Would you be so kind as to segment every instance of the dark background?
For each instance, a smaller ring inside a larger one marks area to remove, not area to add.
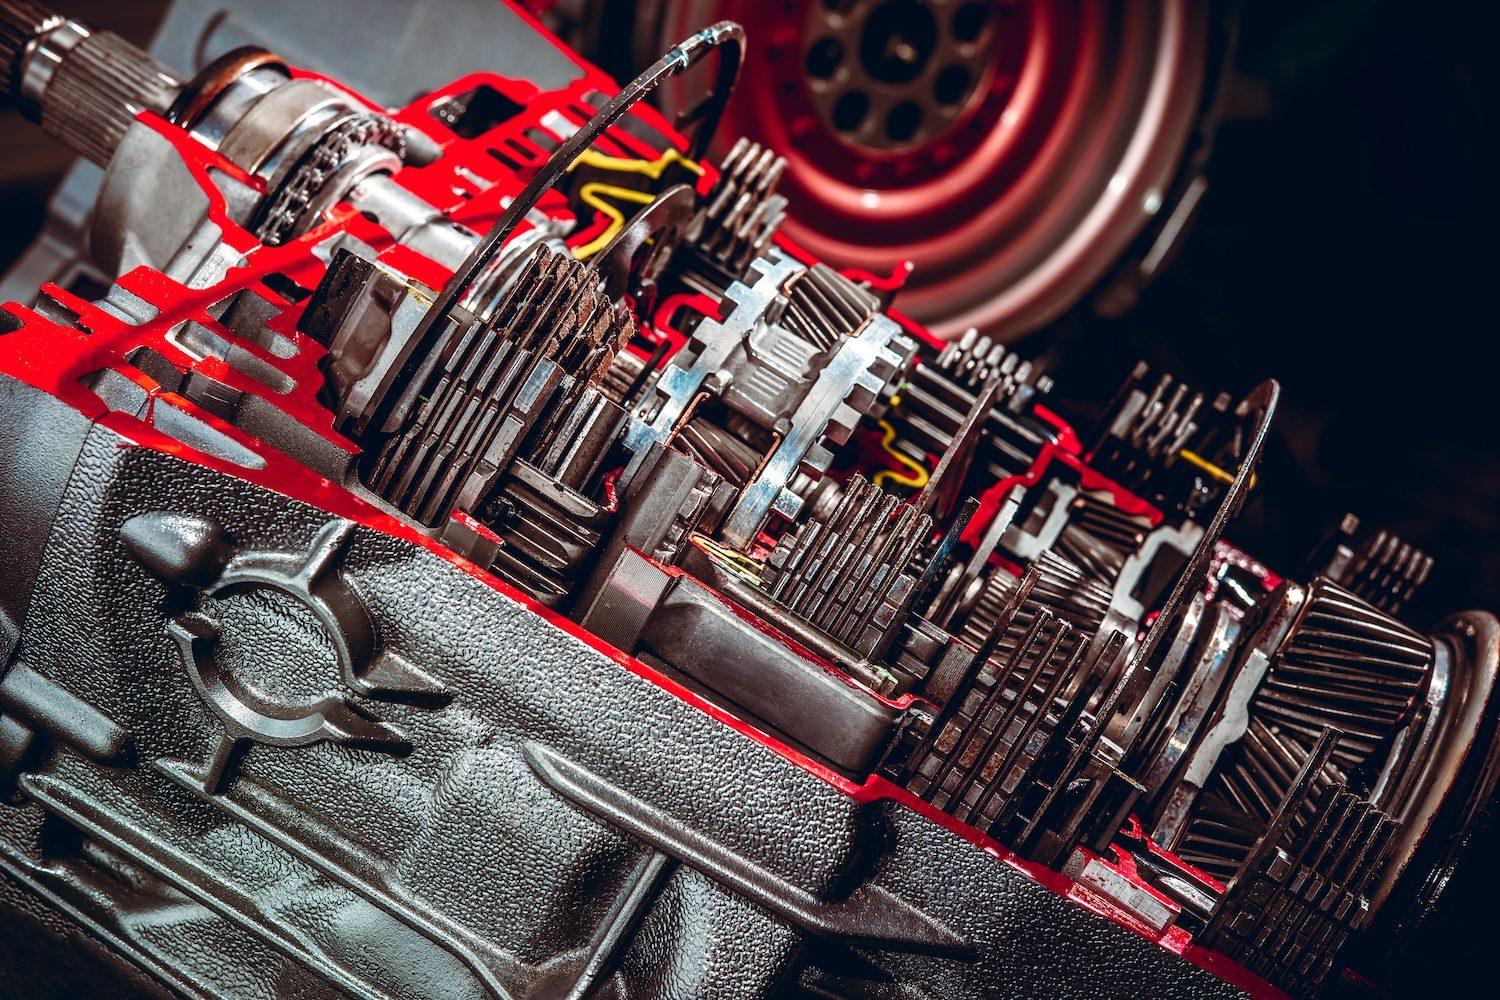
[[[1433,577],[1411,610],[1414,624],[1429,626],[1462,607],[1500,608],[1500,419],[1496,418],[1497,324],[1490,309],[1500,220],[1495,18],[1484,5],[1444,7],[1386,2],[1247,3],[1210,171],[1209,198],[1177,261],[1123,321],[1087,321],[1078,315],[1020,348],[1047,355],[1061,395],[1079,415],[1106,400],[1138,357],[1205,390],[1243,392],[1268,375],[1281,379],[1282,406],[1255,496],[1230,536],[1276,569],[1294,570],[1323,531],[1349,510],[1371,527],[1390,527],[1437,558]],[[1409,984],[1468,993],[1467,984],[1491,963],[1487,930],[1496,880],[1488,865],[1500,831],[1491,830],[1450,885],[1444,914],[1403,963]],[[41,222],[46,197],[70,158],[33,127],[0,112],[0,268],[25,246]],[[71,14],[145,43],[164,4],[82,2],[65,5]]]
[[[1433,575],[1406,613],[1414,625],[1430,628],[1460,608],[1500,609],[1500,353],[1493,304],[1500,223],[1496,19],[1488,5],[1456,6],[1345,2],[1245,3],[1237,56],[1211,164],[1209,200],[1175,264],[1121,322],[1069,323],[1052,349],[1061,393],[1105,399],[1117,376],[1141,356],[1203,389],[1243,392],[1268,375],[1282,382],[1281,406],[1256,493],[1228,536],[1275,568],[1293,572],[1327,529],[1350,510],[1369,528],[1388,527],[1436,557]],[[1500,826],[1492,802],[1428,922],[1394,954],[1382,951],[1355,960],[1398,996],[1478,996],[1494,992],[1476,985],[1491,974]]]
[[[1101,398],[1138,357],[1207,390],[1243,391],[1270,375],[1282,382],[1282,401],[1258,494],[1230,535],[1276,568],[1293,572],[1323,531],[1348,510],[1369,526],[1390,528],[1437,557],[1433,576],[1410,614],[1427,626],[1459,608],[1500,606],[1500,419],[1496,417],[1499,325],[1492,314],[1500,159],[1497,149],[1495,18],[1480,4],[1459,8],[1392,3],[1262,3],[1245,3],[1237,57],[1209,170],[1209,199],[1175,263],[1122,322],[1071,325],[1055,350],[1060,393]]]

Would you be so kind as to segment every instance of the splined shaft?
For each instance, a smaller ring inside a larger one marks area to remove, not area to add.
[[[13,100],[19,89],[21,63],[28,47],[32,42],[62,22],[63,18],[42,6],[25,0],[0,0],[0,99]]]
[[[97,32],[26,0],[0,0],[0,97],[17,101],[21,111],[74,151],[100,166],[108,165],[131,122],[143,109],[165,115],[182,89],[183,80],[145,52],[112,32]]]

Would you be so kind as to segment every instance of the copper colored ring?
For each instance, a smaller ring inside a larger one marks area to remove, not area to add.
[[[204,67],[183,90],[166,115],[168,120],[184,128],[191,128],[221,94],[238,79],[254,70],[267,67],[281,70],[290,76],[290,69],[280,57],[264,49],[254,46],[243,46],[225,53]]]

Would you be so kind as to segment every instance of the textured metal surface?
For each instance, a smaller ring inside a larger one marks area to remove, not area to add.
[[[198,726],[182,727],[206,737],[197,752],[142,756],[119,703],[95,692],[79,695],[32,648],[29,632],[0,680],[0,772],[13,779],[21,799],[38,804],[49,817],[43,828],[42,863],[31,867],[38,878],[87,883],[100,916],[134,935],[145,922],[135,915],[145,896],[175,901],[174,893],[283,954],[295,968],[336,991],[373,996],[417,988],[412,969],[366,960],[371,948],[383,953],[427,949],[422,967],[429,993],[546,996],[628,991],[621,983],[640,935],[672,888],[684,879],[701,878],[729,896],[753,904],[789,939],[796,959],[770,964],[757,954],[753,988],[780,991],[794,975],[820,996],[867,993],[866,984],[892,955],[919,954],[931,960],[966,962],[984,954],[950,926],[952,914],[916,905],[868,877],[895,847],[885,840],[864,844],[870,803],[892,794],[941,826],[986,848],[1000,861],[1010,857],[968,824],[989,816],[1002,791],[979,789],[972,779],[994,761],[998,787],[1045,730],[1044,707],[1056,702],[1064,671],[1047,665],[1068,637],[1059,629],[1044,654],[1017,676],[1019,691],[1009,705],[987,704],[971,720],[998,715],[988,735],[975,732],[967,745],[975,757],[962,762],[959,785],[946,795],[944,814],[872,778],[861,790],[846,784],[870,773],[882,746],[881,773],[896,778],[891,753],[908,747],[930,713],[910,701],[886,699],[888,706],[907,710],[899,728],[900,748],[884,743],[887,725],[876,718],[875,736],[852,758],[824,751],[813,737],[820,723],[825,731],[853,735],[804,702],[800,717],[774,717],[759,708],[741,713],[757,685],[783,700],[796,695],[764,671],[748,671],[749,683],[731,690],[719,670],[695,667],[757,661],[749,645],[737,639],[750,630],[794,671],[807,668],[803,652],[796,647],[810,634],[812,650],[851,640],[835,598],[831,616],[814,600],[797,600],[799,633],[777,634],[778,625],[792,622],[775,609],[768,616],[764,594],[746,598],[746,581],[755,582],[754,558],[723,550],[712,535],[719,532],[718,516],[729,509],[726,497],[682,498],[689,503],[671,514],[658,543],[679,551],[682,532],[700,522],[704,539],[692,539],[683,562],[659,568],[660,579],[648,592],[626,594],[646,611],[639,642],[620,642],[602,627],[616,624],[602,618],[597,635],[609,635],[619,652],[605,649],[585,635],[583,641],[615,662],[671,694],[684,697],[673,685],[689,675],[691,689],[709,700],[694,707],[779,752],[782,758],[851,798],[859,824],[851,833],[851,845],[815,839],[811,854],[831,856],[843,873],[828,888],[813,890],[737,846],[721,843],[722,820],[687,824],[660,795],[640,789],[617,759],[599,763],[537,731],[531,720],[504,728],[508,764],[566,806],[568,816],[591,816],[602,828],[636,845],[616,866],[597,867],[591,854],[586,875],[576,878],[561,853],[550,849],[569,827],[539,808],[527,814],[539,827],[521,834],[530,844],[539,844],[548,864],[562,861],[569,873],[554,879],[551,867],[523,882],[489,870],[487,884],[500,888],[506,905],[533,891],[549,906],[567,898],[575,914],[583,914],[556,943],[537,944],[552,929],[533,912],[519,933],[512,926],[499,941],[488,930],[476,931],[477,914],[452,912],[411,889],[405,860],[411,838],[398,845],[399,859],[365,842],[369,818],[356,830],[333,818],[342,804],[285,795],[288,771],[273,762],[283,757],[311,757],[327,747],[352,755],[362,766],[406,781],[401,787],[430,787],[430,774],[408,768],[423,746],[413,734],[411,710],[445,719],[464,695],[444,676],[444,656],[423,656],[387,617],[363,580],[368,567],[360,563],[354,524],[330,515],[306,525],[262,504],[260,515],[273,521],[259,530],[224,522],[226,516],[201,497],[154,509],[144,502],[119,524],[115,539],[143,578],[165,588],[156,610],[177,679],[186,678],[190,694],[197,698]],[[1034,869],[1030,876],[1173,952],[1188,948],[1204,917],[1213,916],[1215,894],[1224,887],[1178,866],[1143,835],[1142,820],[1128,814],[1144,788],[1131,776],[1146,764],[1163,713],[1152,707],[1191,662],[1183,645],[1202,620],[1195,612],[1205,598],[1250,611],[1275,587],[1274,574],[1240,565],[1233,581],[1218,575],[1227,565],[1217,541],[1225,523],[1236,512],[1264,439],[1275,386],[1262,387],[1256,408],[1260,414],[1253,433],[1248,425],[1235,428],[1236,438],[1212,455],[1180,448],[1182,441],[1171,436],[1192,424],[1203,397],[1178,408],[1188,398],[1185,387],[1170,393],[1163,382],[1152,396],[1140,394],[1140,426],[1131,430],[1134,417],[1122,413],[1117,425],[1132,439],[1128,465],[1139,459],[1154,470],[1180,458],[1194,467],[1193,486],[1201,500],[1217,492],[1206,488],[1204,478],[1230,484],[1207,531],[1175,524],[1178,515],[1194,516],[1196,511],[1161,488],[1150,490],[1158,502],[1173,500],[1166,515],[1122,490],[1113,489],[1079,457],[1083,451],[1073,430],[1056,420],[1059,440],[1067,444],[1040,453],[1027,478],[1026,490],[1043,474],[1061,477],[1031,495],[1023,518],[1011,524],[1022,498],[997,483],[972,500],[933,540],[929,569],[919,575],[915,593],[972,576],[958,564],[947,564],[960,537],[982,543],[969,560],[970,568],[985,563],[991,550],[1001,558],[994,570],[1038,573],[1053,547],[1079,570],[1072,578],[1081,582],[1086,576],[1104,582],[1099,614],[1127,619],[1147,629],[1135,656],[1111,679],[1095,717],[1071,740],[1060,777],[1038,780],[1040,799],[1018,838],[1001,838],[1033,861],[1066,873],[1076,882]],[[6,370],[96,413],[97,399],[113,411],[107,421],[129,435],[133,420],[143,420],[157,435],[135,438],[142,444],[189,456],[195,449],[207,469],[224,468],[224,463],[270,471],[244,474],[350,517],[370,516],[328,481],[297,483],[307,470],[344,477],[348,459],[329,463],[328,442],[307,450],[294,440],[308,421],[322,427],[326,413],[311,397],[319,352],[306,353],[294,339],[290,355],[271,351],[282,360],[298,356],[301,375],[290,379],[276,364],[246,353],[246,346],[270,349],[269,327],[261,328],[275,308],[243,294],[224,311],[221,289],[208,290],[204,300],[219,299],[202,318],[171,327],[160,310],[175,314],[190,295],[139,271],[95,305],[51,289],[38,307],[36,316],[62,337],[49,342],[30,314],[16,313],[19,337],[7,337],[8,344],[31,348]],[[871,313],[888,297],[856,289],[857,275],[805,267],[775,289],[776,309],[767,312],[766,323],[782,324],[782,304],[791,312],[783,326],[830,357],[845,332],[858,341],[861,326],[875,326]],[[591,93],[575,93],[566,112],[555,108],[538,116],[558,133],[589,119],[558,146],[538,141],[521,159],[544,163],[514,196],[482,246],[447,285],[440,303],[420,325],[434,325],[526,209],[539,187],[557,179],[558,160],[594,136],[609,112],[624,107],[639,84],[607,104],[593,75]],[[906,484],[920,489],[914,509],[933,510],[946,520],[959,492],[980,492],[964,481],[974,451],[973,439],[987,429],[1003,385],[1021,388],[1011,359],[997,359],[976,340],[973,359],[996,365],[969,405],[930,471],[889,451],[899,434],[886,425],[883,447],[906,469],[917,468],[927,483]],[[144,769],[256,834],[252,848],[216,841],[209,850],[197,851],[205,837],[197,833],[189,850],[164,831],[156,801],[141,808],[141,797],[106,801],[113,780],[95,774]],[[927,695],[924,679],[965,674],[963,647],[931,622],[894,620],[871,637],[882,661],[886,650],[894,651],[890,686],[873,689],[883,695]],[[737,413],[710,412],[725,434],[740,434],[774,466],[776,448],[785,440],[782,420],[770,428],[770,440],[752,431],[740,417],[753,421],[764,412],[804,418],[804,396],[771,385],[732,385],[715,403]],[[497,523],[512,515],[476,495],[439,530],[452,550],[490,566],[499,543]],[[276,274],[265,274],[266,294],[296,302],[325,259],[308,247],[249,247],[251,267],[266,263]],[[302,868],[306,890],[293,901],[245,875],[278,849]],[[797,502],[788,504],[795,511],[805,503],[813,517],[818,510],[837,510],[837,497],[868,507],[880,490],[862,500],[846,487],[812,490],[805,478],[794,486],[789,476],[776,475]],[[697,296],[693,317],[665,322],[691,339],[694,322],[727,319],[713,304],[719,288],[697,270],[686,284]],[[585,478],[604,475],[590,493],[613,514],[621,496],[632,498],[638,482],[592,458]],[[291,417],[297,427],[288,440],[286,419],[278,429],[246,405],[240,377],[287,397],[277,418]],[[1241,665],[1230,694],[1239,700],[1224,707],[1239,712],[1252,689],[1269,686],[1267,665],[1253,658]],[[351,944],[346,920],[331,932],[304,911],[302,896],[323,900],[367,929]],[[157,975],[193,983],[197,970],[185,970],[180,948],[159,947]],[[338,221],[350,245],[370,238],[379,217],[365,212]],[[571,479],[559,462],[542,459],[541,478],[532,478],[529,488],[567,487],[583,481]],[[853,423],[891,377],[879,372],[874,383],[857,380],[861,402],[843,396]],[[605,448],[614,420],[594,421],[593,431],[583,432],[594,404],[578,407],[580,437]],[[713,581],[703,603],[675,607],[669,598],[694,578]],[[567,610],[567,586],[548,596],[511,573],[498,574],[548,606]],[[473,808],[461,826],[470,839],[481,839],[495,809]],[[1254,989],[1264,985],[1197,951],[1193,961]],[[702,620],[667,613],[711,606],[725,626],[712,635]],[[422,888],[445,895],[466,878],[449,867]],[[548,96],[514,92],[506,80],[509,105],[538,111]],[[368,520],[406,540],[425,544],[409,522]],[[398,113],[409,128],[431,124],[421,101]],[[1419,671],[1436,679],[1463,670],[1465,665],[1447,658]],[[95,616],[108,635],[140,638],[129,623],[121,627],[116,620]],[[227,436],[212,422],[221,419],[270,448],[251,447],[256,442]],[[798,448],[826,467],[831,448],[806,449],[788,418]],[[746,461],[737,482],[752,486],[766,467]],[[854,427],[834,421],[825,437],[842,446]],[[441,180],[417,172],[410,180],[448,197]],[[796,820],[783,835],[793,841],[806,832],[797,803],[791,803]],[[1406,693],[1398,715],[1403,717],[1415,702],[1421,679]],[[450,840],[435,846],[434,861],[446,862],[455,848]],[[119,344],[111,371],[84,367],[110,357],[110,345]],[[916,554],[905,542],[897,545],[899,563],[912,563]],[[162,338],[143,351],[130,344],[134,335]],[[132,135],[160,124],[153,115],[130,126]],[[1023,714],[1028,693],[1042,685],[1036,710]],[[1136,873],[1132,852],[1139,851],[1154,873]],[[1232,888],[1245,877],[1259,877],[1251,865],[1233,873]],[[158,679],[144,656],[134,666],[143,666],[148,686]],[[208,364],[207,369],[174,361],[180,353]],[[226,237],[240,232],[232,219],[218,223]],[[716,371],[708,395],[721,393],[724,376]],[[292,160],[284,155],[267,175],[276,177]],[[696,743],[683,747],[697,764],[704,763]],[[1250,454],[1236,446],[1240,434],[1250,432]],[[982,596],[973,586],[954,586],[954,594]],[[295,261],[297,278],[280,271],[282,261]],[[646,128],[647,139],[661,138],[664,124]],[[63,614],[63,603],[55,603],[45,613],[55,620]],[[471,632],[454,633],[447,641],[471,643]],[[483,621],[482,602],[469,602],[468,611]],[[574,546],[584,556],[604,538]],[[1161,609],[1154,623],[1141,619],[1148,607]],[[341,891],[363,900],[346,907],[338,895]],[[456,156],[444,157],[470,185]],[[986,656],[1005,636],[985,638]],[[958,989],[988,988],[984,980],[963,983]],[[952,616],[953,605],[939,601],[945,622]],[[316,338],[329,346],[340,341],[336,333]],[[640,655],[644,666],[621,657],[620,651]],[[1176,553],[1156,566],[1165,544]],[[712,981],[725,963],[708,962]],[[826,422],[808,419],[805,436]],[[681,495],[681,483],[668,482],[666,492]],[[700,433],[699,444],[714,452],[716,445]],[[494,707],[480,695],[479,716]],[[500,782],[505,793],[530,787]],[[1043,612],[1034,613],[1035,628],[1047,625]],[[1447,835],[1447,826],[1433,826],[1435,840]],[[495,151],[456,146],[450,153]],[[835,779],[824,766],[838,767],[845,780]],[[1154,452],[1156,443],[1173,441],[1165,453]],[[327,783],[347,794],[349,781]],[[621,691],[603,692],[613,706]],[[253,242],[229,240],[243,252]],[[861,414],[881,418],[886,406]],[[232,370],[229,383],[212,372]],[[698,517],[705,506],[713,506],[707,521]],[[221,318],[228,340],[214,331]],[[524,707],[533,716],[540,710],[529,700]],[[1251,852],[1265,856],[1266,839]],[[480,484],[480,493],[491,494],[493,483]],[[1274,882],[1279,876],[1269,867],[1263,874]],[[830,685],[845,681],[830,670]],[[153,955],[141,952],[136,957],[149,964]],[[282,456],[305,468],[281,465]],[[565,437],[562,423],[547,425]],[[1275,810],[1288,815],[1287,798]],[[785,363],[787,351],[769,352]],[[131,681],[142,681],[141,671],[131,671]],[[799,759],[799,752],[813,752],[815,759]],[[1336,737],[1325,731],[1322,740],[1329,745]],[[1036,419],[1055,422],[1038,409]],[[385,800],[400,795],[385,787]],[[1153,738],[1137,746],[1143,731]],[[434,271],[421,279],[430,288]],[[526,619],[533,629],[551,628]],[[131,578],[127,572],[106,586]],[[972,898],[970,885],[958,897]],[[1134,582],[1145,588],[1139,601]],[[849,698],[869,697],[851,689]],[[277,254],[278,250],[297,250],[296,254]]]
[[[124,524],[144,511],[192,511],[217,522],[238,551],[305,548],[330,516],[195,465],[134,447],[100,427],[91,432],[64,498],[23,640],[24,661],[125,728],[131,735],[131,766],[100,766],[63,749],[39,756],[19,783],[49,813],[50,849],[21,834],[40,820],[38,805],[5,808],[4,866],[12,878],[66,899],[127,953],[188,994],[240,997],[354,995],[419,996],[552,995],[542,982],[582,965],[647,849],[613,823],[601,823],[550,790],[527,759],[541,751],[594,774],[762,877],[761,890],[792,899],[839,900],[856,888],[917,911],[978,950],[978,963],[874,951],[867,955],[900,980],[884,996],[1136,996],[1145,982],[1162,996],[1234,996],[1230,986],[1077,905],[898,803],[864,804],[545,621],[469,573],[408,542],[356,528],[339,570],[360,592],[379,634],[454,694],[447,706],[382,703],[377,711],[412,744],[408,757],[326,743],[291,749],[253,744],[217,797],[198,781],[219,744],[219,727],[188,680],[166,629],[167,616],[194,605],[135,560],[119,539]],[[744,898],[733,880],[707,863],[686,862],[666,877],[617,961],[606,995],[681,997],[777,996],[799,978],[828,980],[807,964],[839,952],[835,941],[805,950],[805,935]],[[263,695],[286,698],[345,695],[325,642],[292,606],[241,594],[225,670],[259,669]],[[297,693],[276,688],[288,655],[319,685]]]
[[[0,491],[0,523],[6,524],[6,571],[0,584],[0,653],[8,658],[18,637],[46,545],[48,533],[78,451],[87,421],[66,406],[39,391],[14,380],[0,380],[0,410],[6,413],[10,433],[0,436],[0,466],[6,470],[7,489]]]

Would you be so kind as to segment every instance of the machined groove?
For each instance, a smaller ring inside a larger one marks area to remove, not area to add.
[[[524,439],[537,425],[555,430],[560,416],[575,409],[592,382],[600,376],[633,329],[627,311],[602,296],[592,270],[544,245],[529,259],[519,277],[500,301],[489,323],[467,325],[449,341],[410,424],[382,447],[367,482],[393,503],[429,524],[445,518],[465,493],[484,492],[505,461],[520,454]],[[546,447],[551,441],[546,432],[534,447]]]
[[[825,519],[814,519],[779,544],[769,563],[774,574],[769,590],[770,596],[792,613],[837,640],[856,647],[865,645],[872,625],[884,629],[890,621],[876,621],[882,607],[893,613],[912,596],[914,564],[932,529],[932,518],[857,475],[849,482],[835,510]]]

